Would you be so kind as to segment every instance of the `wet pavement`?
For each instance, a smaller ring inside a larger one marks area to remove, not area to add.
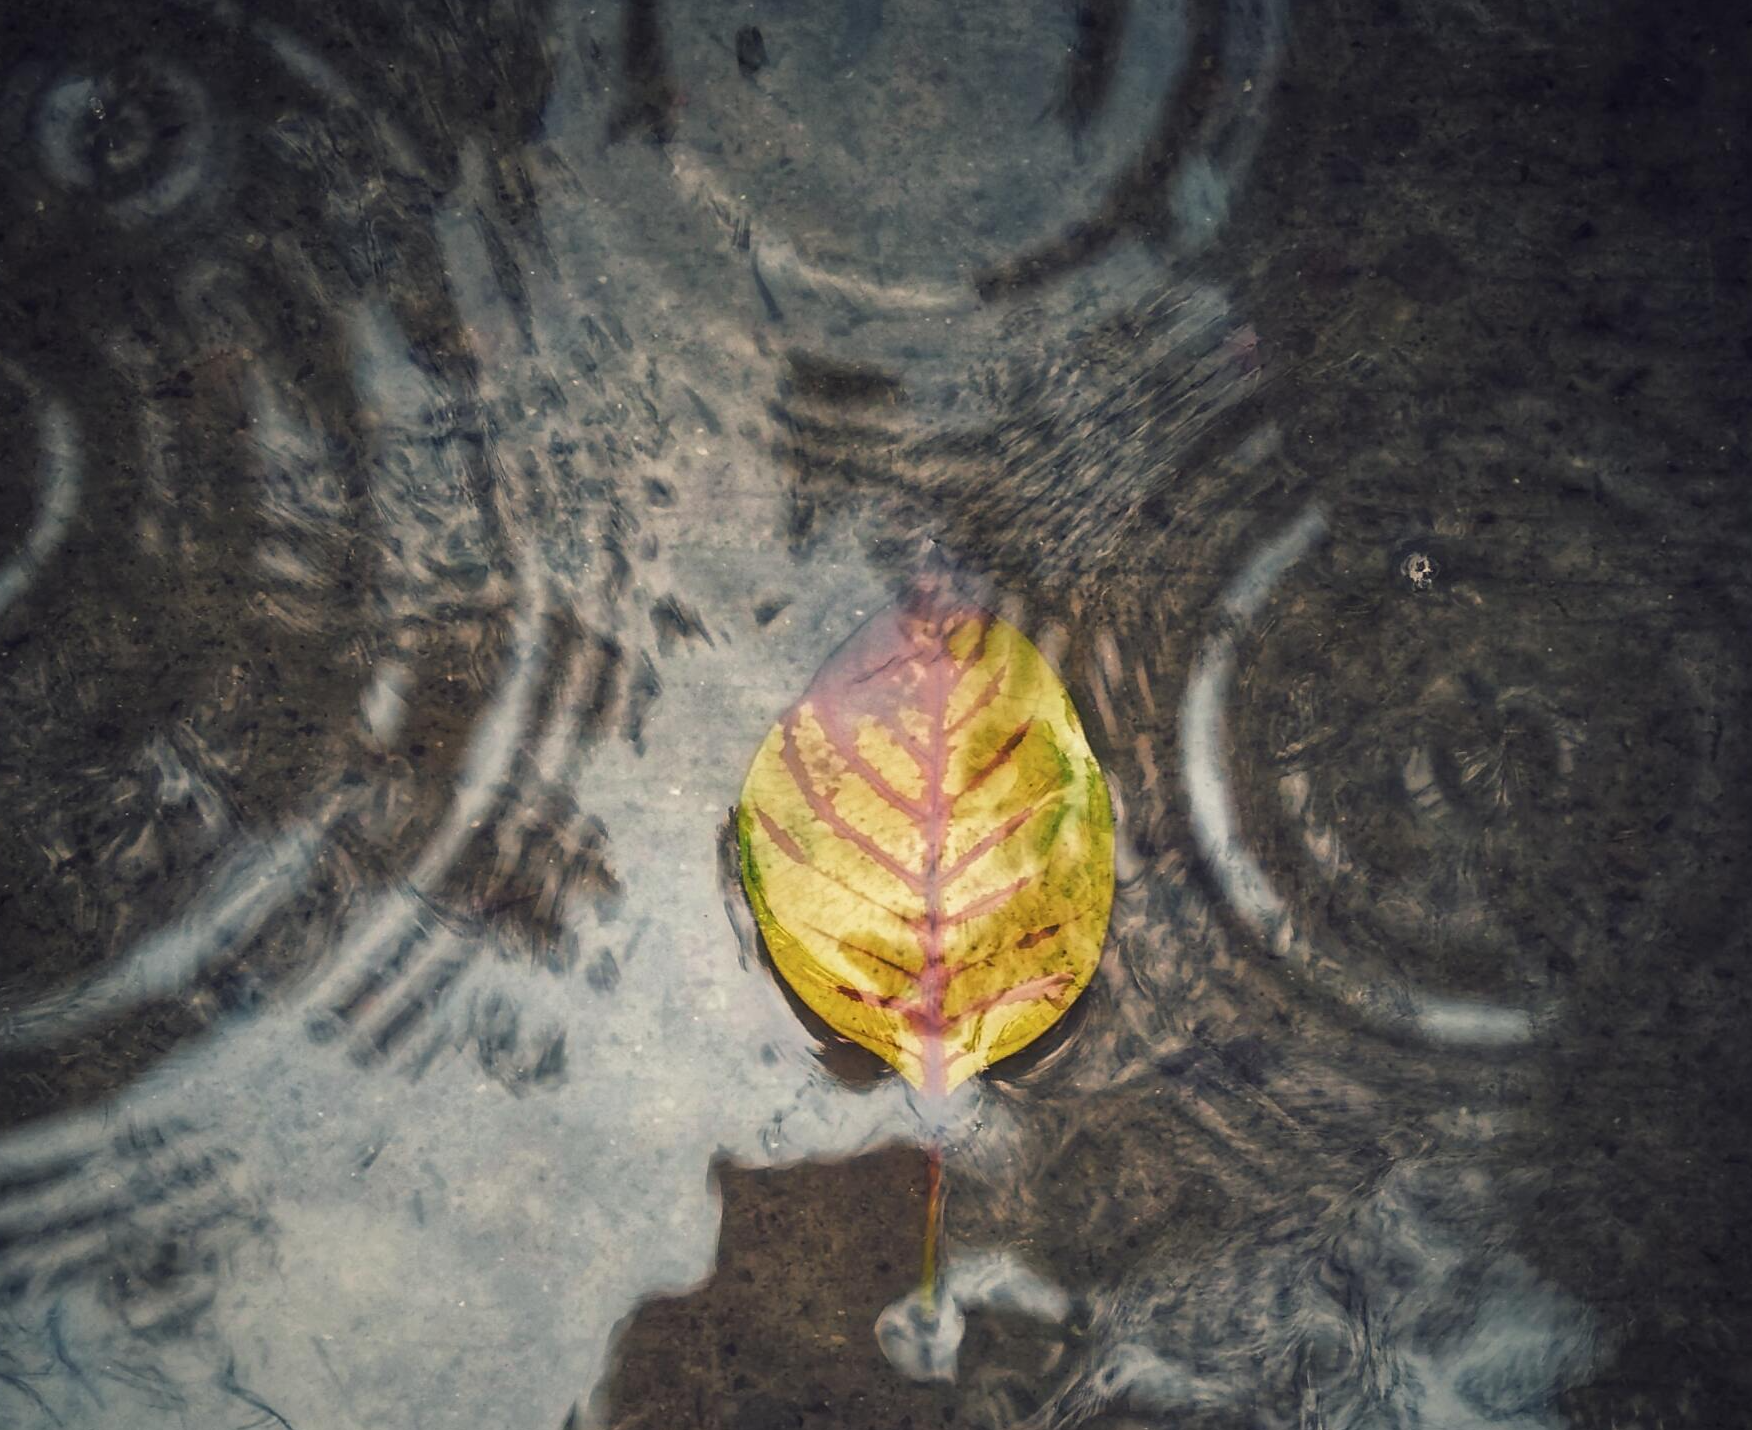
[[[13,6],[0,20],[0,428],[14,457],[0,504],[0,1423],[25,1427],[1072,1427],[1667,1427],[1741,1424],[1748,1395],[1748,658],[1752,26],[1714,5],[1400,0],[1027,3],[361,3]],[[941,1101],[923,1099],[819,1023],[776,979],[738,883],[732,810],[760,742],[837,646],[931,569],[1026,633],[1061,673],[1114,796],[1118,893],[1096,980],[1047,1038]],[[967,1310],[952,1379],[915,1379],[874,1327],[916,1285],[929,1147],[947,1166],[947,1273]]]

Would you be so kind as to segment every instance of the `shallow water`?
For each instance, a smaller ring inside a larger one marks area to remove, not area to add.
[[[16,460],[0,496],[0,1117],[0,1424],[42,1426],[1101,1427],[1675,1426],[1739,1424],[1747,1394],[1746,1106],[1747,666],[1747,33],[1702,4],[1196,3],[356,4],[59,5],[10,15],[1,53],[0,422]],[[731,811],[759,743],[836,647],[929,567],[1025,631],[1063,675],[1116,798],[1118,896],[1096,982],[1049,1037],[936,1106],[812,1020],[775,980],[737,884]],[[945,1147],[953,1326],[909,1320],[932,1144]]]

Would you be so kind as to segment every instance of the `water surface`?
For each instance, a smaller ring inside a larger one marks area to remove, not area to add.
[[[1735,1423],[1748,1389],[1738,1204],[1746,1154],[1747,510],[1746,38],[1706,7],[1357,3],[504,3],[59,5],[10,16],[3,55],[0,414],[13,464],[0,494],[0,1301],[0,1420],[21,1426],[608,1427],[1666,1426]],[[731,809],[761,739],[841,641],[930,567],[1027,633],[1066,680],[1118,803],[1118,899],[1097,981],[1050,1038],[935,1108],[805,1017],[774,979],[735,881]],[[950,1268],[968,1312],[952,1380],[909,1379],[873,1330],[916,1279],[928,1143],[947,1148]]]

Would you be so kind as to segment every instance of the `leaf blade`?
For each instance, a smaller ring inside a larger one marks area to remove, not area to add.
[[[1113,892],[1112,815],[1106,784],[1062,683],[1021,631],[981,610],[936,597],[920,597],[874,616],[825,664],[801,699],[767,735],[745,782],[738,821],[745,886],[777,969],[803,1001],[837,1031],[876,1052],[918,1087],[942,1093],[1031,1041],[1058,1020],[1091,979],[1099,959]]]

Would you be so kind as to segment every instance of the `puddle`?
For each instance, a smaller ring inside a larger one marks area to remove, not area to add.
[[[0,503],[0,928],[0,1420],[21,1426],[554,1427],[1588,1426],[1720,1423],[1744,1400],[1733,1201],[1743,1155],[1747,667],[1738,330],[1744,227],[1640,58],[1639,29],[1577,10],[1204,4],[507,4],[470,10],[206,5],[23,18],[4,64],[7,335],[0,343],[0,423],[16,461]],[[1095,981],[1052,1032],[938,1106],[833,1036],[779,985],[738,885],[733,812],[755,751],[833,651],[931,566],[1027,635],[1063,678],[1114,794],[1118,892]],[[944,1275],[928,1305],[918,1286],[927,1148],[946,1165]],[[1740,81],[1675,39],[1662,59],[1713,118]],[[1706,206],[1692,217],[1623,194],[1683,161]]]

